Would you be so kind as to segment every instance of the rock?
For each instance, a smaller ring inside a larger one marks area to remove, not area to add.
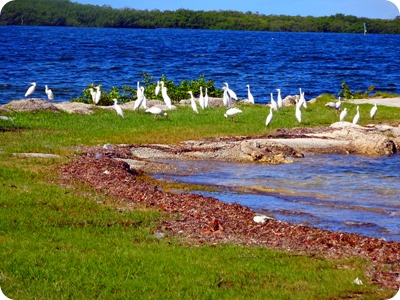
[[[24,158],[36,158],[53,159],[57,159],[61,158],[61,156],[52,154],[38,153],[13,153],[13,156]]]
[[[262,140],[258,139],[256,140],[246,140],[241,142],[239,147],[243,157],[243,155],[245,159],[246,157],[251,161],[262,162],[272,164],[277,164],[293,162],[293,157],[303,157],[302,155],[292,148],[286,145],[273,141],[266,139]]]
[[[292,96],[293,95],[290,95],[286,96],[283,100],[284,107],[285,106],[292,106],[296,105],[296,100],[300,99],[299,98],[298,95]]]
[[[389,155],[397,153],[398,143],[396,145],[396,139],[392,138],[388,133],[391,133],[394,128],[386,127],[384,132],[382,134],[382,127],[374,128],[376,127],[363,127],[347,122],[339,122],[331,125],[331,128],[338,129],[326,135],[324,135],[337,140],[347,140],[349,143],[350,151],[360,154],[373,155]]]
[[[59,110],[56,106],[49,102],[43,99],[31,98],[32,99],[14,100],[2,106],[4,108],[11,111],[20,112],[29,112],[45,110],[50,110],[56,112],[60,111]]]
[[[95,107],[91,104],[87,104],[79,102],[62,102],[58,103],[53,104],[61,111],[63,111],[71,114],[75,114],[88,115],[93,114],[93,107]]]

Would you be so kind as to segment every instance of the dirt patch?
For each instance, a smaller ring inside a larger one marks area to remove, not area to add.
[[[166,235],[180,237],[189,244],[194,245],[199,244],[234,243],[245,245],[261,246],[306,254],[332,258],[349,257],[359,257],[370,260],[372,264],[367,276],[377,284],[395,289],[399,289],[400,267],[400,242],[387,242],[380,239],[365,237],[354,234],[328,231],[301,225],[294,225],[273,219],[261,224],[254,222],[253,218],[256,214],[253,210],[238,204],[228,204],[211,197],[204,197],[200,195],[187,193],[173,193],[164,191],[158,186],[138,174],[142,171],[133,169],[121,159],[128,159],[132,158],[131,147],[125,146],[111,149],[97,148],[87,148],[82,155],[76,156],[71,163],[62,167],[61,176],[65,182],[81,182],[110,196],[119,198],[129,203],[143,203],[150,207],[155,207],[177,217],[172,220],[163,222],[158,230]]]

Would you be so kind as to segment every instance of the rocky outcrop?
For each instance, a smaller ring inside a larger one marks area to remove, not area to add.
[[[55,111],[55,112],[59,111],[57,107],[53,105],[53,103],[46,101],[42,99],[32,98],[28,99],[20,100],[14,100],[2,106],[3,109],[7,109],[8,111],[21,112],[28,112],[35,111],[48,110]]]
[[[278,130],[274,135],[253,137],[226,137],[195,141],[188,141],[175,145],[138,145],[130,146],[132,157],[129,162],[132,166],[151,172],[167,171],[171,167],[165,164],[153,165],[158,160],[188,160],[192,159],[203,160],[231,161],[244,163],[249,162],[272,164],[290,163],[309,154],[349,154],[353,153],[365,155],[390,155],[396,153],[400,147],[400,128],[380,125],[376,126],[363,127],[346,122],[340,122],[328,127],[284,129]]]

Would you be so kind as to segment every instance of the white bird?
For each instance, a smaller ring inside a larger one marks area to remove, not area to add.
[[[334,102],[329,102],[324,105],[330,108],[335,109],[336,109],[336,103]]]
[[[28,89],[25,94],[25,97],[32,95],[34,92],[36,87],[36,83],[34,82],[32,82],[30,87]]]
[[[143,99],[140,107],[145,108],[146,110],[147,106],[147,99],[144,93],[144,88],[143,86],[139,87],[141,88],[141,91]]]
[[[144,99],[145,101],[144,91],[144,87],[139,87],[140,91],[141,92],[137,93],[139,96],[139,97],[135,102],[133,110],[135,111],[137,109],[142,106]]]
[[[194,112],[198,113],[197,105],[194,99],[194,97],[192,91],[188,91],[188,93],[189,93],[191,97],[190,102],[191,100],[191,106]]]
[[[95,103],[96,92],[95,92],[93,88],[89,88],[90,94],[91,94],[92,102]]]
[[[340,114],[340,120],[339,118],[340,122],[344,121],[347,115],[347,108],[344,108],[342,112]]]
[[[283,100],[281,95],[281,91],[280,89],[276,89],[276,90],[278,93],[277,100],[277,104],[279,109],[283,109]]]
[[[204,100],[203,91],[202,93],[202,88],[200,85],[200,92],[199,101],[198,99],[200,107],[203,109],[205,108]]]
[[[223,103],[225,107],[229,107],[229,100],[228,91],[226,87],[225,86],[221,88],[224,90],[223,97]]]
[[[163,81],[159,82],[161,83],[161,91],[163,99],[165,103],[169,110],[170,109],[171,111],[172,107],[172,103],[170,98],[167,93],[167,87],[164,86],[164,82]]]
[[[335,104],[335,108],[338,110],[341,110],[342,102],[341,103],[341,98],[340,96],[338,100]]]
[[[160,83],[158,80],[157,83],[155,90],[155,94],[157,97],[160,91]]]
[[[253,104],[255,103],[254,100],[254,98],[250,90],[250,85],[248,85],[250,84],[246,85],[248,90],[248,101]]]
[[[236,100],[238,100],[237,96],[235,92],[229,88],[229,86],[227,82],[224,82],[224,83],[226,86],[227,92],[230,98],[232,98]]]
[[[301,91],[303,90],[300,88],[299,87],[300,94],[300,98],[299,102],[300,104],[298,105],[305,107],[303,108],[307,108],[307,103],[305,99],[305,93]]]
[[[117,103],[117,99],[114,98],[113,100],[114,102],[114,108],[118,115],[122,117],[123,118],[124,118],[124,114],[122,109]]]
[[[272,119],[273,115],[273,110],[271,106],[270,108],[270,112],[267,117],[266,120],[265,126],[266,125],[267,127],[270,123]]]
[[[208,108],[209,104],[208,90],[207,86],[205,89],[204,104],[205,108]]]
[[[357,124],[359,122],[360,116],[359,110],[359,106],[357,106],[357,112],[353,119],[352,123],[355,124]]]
[[[234,120],[235,122],[235,116],[240,113],[241,113],[243,112],[239,109],[235,107],[228,109],[224,115],[225,118],[231,117],[233,122]]]
[[[136,92],[137,96],[137,99],[140,99],[141,98],[143,94],[141,89],[140,86],[140,82],[137,82],[137,88]]]
[[[257,215],[253,217],[253,221],[257,223],[261,223],[261,224],[265,223],[266,220],[270,220],[274,219],[265,215]]]
[[[400,0],[388,0],[388,1],[393,3],[397,8],[399,12],[400,15]]]
[[[373,120],[375,116],[377,111],[377,104],[376,102],[372,108],[371,108],[370,112],[370,116]]]
[[[48,85],[45,85],[45,91],[47,95],[49,101],[53,101],[54,99],[54,95],[51,89],[48,88]]]
[[[95,87],[96,91],[95,97],[95,101],[94,101],[96,105],[98,104],[101,98],[101,94],[100,85]]]
[[[278,106],[276,101],[275,101],[273,97],[273,93],[270,93],[271,101],[270,99],[271,108],[276,111],[278,110]]]
[[[153,115],[155,119],[159,116],[163,116],[167,118],[168,118],[168,114],[165,112],[160,108],[156,106],[153,106],[149,108],[144,112],[149,113]]]
[[[295,113],[296,118],[300,124],[302,121],[302,114],[300,108],[302,104],[299,103],[301,102],[297,102],[296,104],[296,108]]]
[[[0,3],[0,15],[1,13],[1,12],[4,6],[8,3],[14,0],[1,0]]]

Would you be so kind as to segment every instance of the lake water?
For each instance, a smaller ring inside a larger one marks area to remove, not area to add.
[[[0,104],[23,98],[30,82],[35,81],[38,85],[35,97],[45,97],[44,84],[49,85],[53,89],[57,101],[66,101],[79,96],[89,83],[102,84],[107,91],[113,86],[119,87],[125,84],[136,87],[136,81],[141,81],[143,72],[150,74],[157,80],[163,75],[178,84],[183,80],[197,79],[203,74],[208,79],[213,79],[217,87],[222,87],[224,81],[229,82],[240,98],[247,98],[246,84],[250,84],[257,103],[265,103],[269,101],[269,95],[277,88],[281,88],[283,96],[297,94],[300,87],[305,91],[307,100],[324,93],[337,94],[341,87],[341,82],[346,81],[352,90],[365,90],[372,84],[376,86],[376,90],[400,93],[400,35],[294,33],[157,29],[153,30],[47,27],[0,26]]]
[[[188,183],[217,186],[222,190],[218,192],[197,192],[206,196],[211,196],[230,203],[235,202],[248,206],[261,213],[273,215],[278,219],[293,223],[301,223],[325,229],[345,231],[400,242],[400,173],[398,168],[400,164],[400,155],[381,158],[375,158],[353,155],[349,156],[341,155],[318,155],[299,159],[296,163],[276,165],[254,164],[241,164],[222,162],[203,163],[205,161],[182,161],[176,162],[181,170],[189,172],[190,176],[158,174],[157,178]]]

